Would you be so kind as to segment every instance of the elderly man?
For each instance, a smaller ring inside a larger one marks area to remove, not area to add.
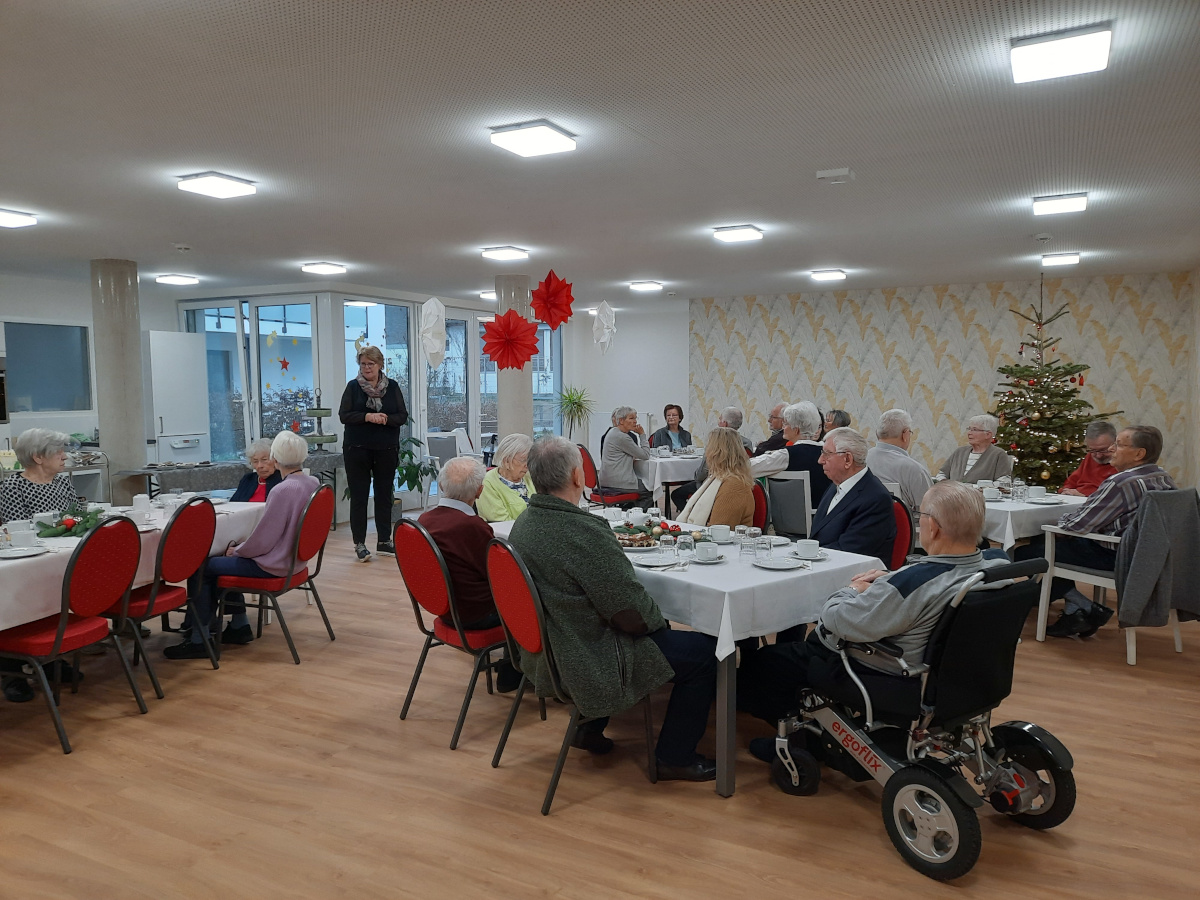
[[[835,659],[838,641],[865,643],[887,638],[899,645],[908,666],[919,664],[941,614],[969,577],[982,569],[1010,562],[1000,549],[981,551],[976,547],[984,525],[985,504],[979,491],[960,483],[944,482],[934,486],[924,495],[919,513],[921,542],[930,555],[893,573],[875,570],[858,575],[826,601],[817,627],[804,641],[776,643],[744,655],[738,677],[738,708],[773,723],[796,709],[796,690],[808,685],[809,663]],[[851,655],[858,663],[893,675],[902,672],[898,661],[881,654],[867,656],[852,650]],[[751,753],[768,762],[775,755],[773,738],[751,740]],[[836,429],[828,438],[834,439],[842,429]]]
[[[883,482],[899,483],[902,500],[915,514],[920,508],[920,501],[933,482],[925,467],[911,458],[909,451],[912,442],[913,430],[911,417],[905,410],[894,408],[882,413],[876,428],[877,445],[868,451],[866,463],[869,469]]]
[[[820,457],[821,465],[832,484],[823,497],[814,517],[811,538],[818,540],[821,546],[876,557],[886,562],[891,559],[896,532],[892,495],[866,466],[866,458],[869,448],[867,440],[850,427],[836,428],[826,437]]]
[[[744,420],[743,412],[739,407],[727,406],[720,411],[717,426],[722,427],[728,427],[739,432],[739,436],[748,453],[752,453],[754,449],[754,443],[748,438],[740,433],[740,428]],[[704,479],[696,479],[700,482]]]
[[[1169,474],[1157,464],[1163,445],[1162,433],[1154,426],[1134,425],[1123,430],[1117,435],[1112,452],[1112,464],[1116,470],[1084,503],[1063,515],[1057,525],[1076,534],[1097,533],[1121,536],[1133,522],[1142,498],[1150,491],[1178,489]],[[1091,636],[1111,618],[1114,610],[1093,602],[1063,578],[1054,578],[1050,593],[1052,599],[1065,599],[1064,609],[1059,619],[1046,630],[1047,635],[1056,637]],[[1055,560],[1059,562],[1107,571],[1115,570],[1116,548],[1096,541],[1058,536],[1055,542]],[[1016,549],[1014,556],[1021,560],[1044,555],[1044,536],[1039,536],[1025,546]]]
[[[1111,463],[1116,436],[1116,428],[1108,421],[1095,421],[1089,423],[1085,431],[1084,440],[1087,452],[1079,467],[1069,476],[1059,493],[1074,496],[1091,496],[1104,480],[1118,472]]]
[[[706,461],[702,460],[696,470],[692,480],[685,483],[671,493],[671,499],[677,509],[682,510],[690,498],[709,475]],[[736,407],[730,406],[722,409],[719,414],[718,427],[728,427],[735,431],[739,430],[744,418],[742,410]],[[748,454],[752,452],[754,447],[753,442],[739,432],[738,435]]]
[[[644,428],[638,423],[636,410],[628,406],[616,407],[613,413],[614,427],[607,432],[607,436],[602,445],[600,482],[603,488],[613,491],[625,492],[638,491],[647,501],[650,496],[634,470],[634,461],[650,459],[650,450],[640,441],[645,434]]]
[[[476,512],[473,505],[482,492],[485,472],[480,460],[472,457],[458,457],[449,460],[438,473],[438,505],[424,512],[417,521],[428,531],[441,552],[449,574],[455,601],[464,629],[473,630],[499,627],[500,621],[491,592],[486,567],[487,546],[494,535],[492,529]],[[498,688],[502,693],[515,690],[522,676],[506,660],[497,669]],[[454,628],[453,621],[447,616],[444,623]]]
[[[753,453],[754,458],[760,456],[770,451],[781,449],[787,446],[787,440],[783,433],[784,422],[782,413],[787,404],[780,402],[773,405],[767,417],[770,435],[757,445]]]
[[[810,502],[814,510],[831,484],[820,463],[821,443],[817,440],[821,427],[821,415],[815,404],[808,401],[801,401],[783,408],[783,433],[786,443],[783,448],[768,452],[751,460],[751,473],[755,478],[773,475],[785,471],[809,471]]]
[[[531,573],[545,610],[548,636],[565,690],[585,717],[601,717],[579,730],[574,745],[598,754],[612,750],[612,742],[602,734],[608,716],[628,708],[670,680],[674,685],[656,747],[659,780],[707,781],[715,778],[715,761],[698,755],[695,748],[705,731],[716,685],[715,640],[695,632],[669,630],[656,604],[636,578],[631,565],[603,520],[578,507],[585,481],[579,449],[564,437],[539,438],[529,455],[529,470],[536,489],[528,509],[514,522],[510,539]],[[551,693],[546,656],[522,653],[522,666],[541,697]]]

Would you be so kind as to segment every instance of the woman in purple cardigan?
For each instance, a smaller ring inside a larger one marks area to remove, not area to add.
[[[221,624],[212,622],[216,596],[216,581],[221,576],[260,577],[280,577],[288,575],[296,536],[305,507],[319,487],[319,480],[300,471],[308,452],[307,441],[290,431],[283,431],[276,436],[271,446],[271,453],[283,480],[268,494],[263,515],[252,534],[242,544],[230,544],[223,556],[211,557],[189,583],[198,618],[212,630]],[[221,635],[224,645],[242,645],[253,641],[253,633],[240,594],[230,593],[226,599],[226,607],[232,614],[231,622]],[[200,631],[194,626],[180,644],[166,647],[163,654],[170,659],[207,658]]]

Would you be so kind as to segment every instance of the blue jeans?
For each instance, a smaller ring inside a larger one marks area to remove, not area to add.
[[[212,630],[217,596],[216,580],[222,576],[255,577],[273,578],[278,577],[264,570],[252,559],[233,556],[215,556],[208,559],[198,572],[189,579],[188,586],[199,619]],[[226,597],[226,611],[235,614],[245,612],[244,599],[241,593],[230,592]],[[195,623],[185,619],[184,627],[195,628]],[[194,634],[193,638],[198,644],[200,635]]]

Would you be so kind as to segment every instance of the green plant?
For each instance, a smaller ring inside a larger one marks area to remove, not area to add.
[[[575,427],[585,427],[595,408],[594,401],[589,397],[586,388],[565,386],[558,396],[558,410],[563,423],[568,429],[568,437],[573,439],[573,431]]]
[[[410,436],[402,439],[399,446],[399,457],[397,469],[400,483],[410,491],[417,492],[422,491],[425,478],[437,478],[438,468],[429,462],[422,461],[419,449],[425,445],[422,440]]]

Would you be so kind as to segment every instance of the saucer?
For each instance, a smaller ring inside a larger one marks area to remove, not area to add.
[[[697,556],[691,560],[692,563],[700,565],[714,565],[725,561],[726,557],[722,554],[713,559],[702,559]]]
[[[823,550],[819,551],[817,556],[813,557],[804,557],[799,555],[798,550],[792,550],[790,555],[795,558],[806,562],[820,562],[827,561],[830,557],[827,551]]]
[[[680,562],[673,556],[667,559],[659,559],[637,558],[631,560],[632,563],[639,566],[649,568],[663,568],[677,565]]]
[[[753,565],[760,568],[775,570],[792,570],[800,568],[804,568],[809,565],[809,561],[805,560],[801,560],[793,557],[783,557],[781,558],[774,558],[767,560],[755,560]]]
[[[0,559],[16,559],[41,555],[50,552],[49,549],[43,546],[36,547],[17,547],[0,549]]]
[[[1027,498],[1027,502],[1038,505],[1057,505],[1064,504],[1065,500],[1057,496],[1048,497],[1032,498]]]

